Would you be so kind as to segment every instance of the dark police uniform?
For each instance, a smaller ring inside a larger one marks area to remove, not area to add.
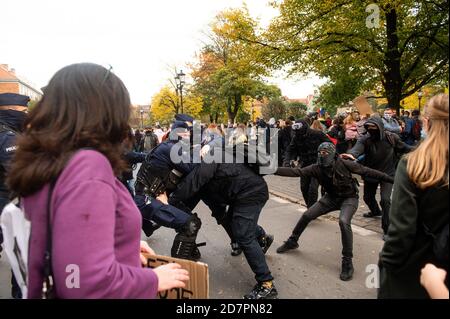
[[[4,207],[9,203],[11,194],[6,186],[6,174],[9,168],[13,156],[17,148],[16,141],[16,134],[21,131],[24,120],[26,116],[24,112],[8,109],[6,110],[0,110],[0,215],[2,212]],[[30,99],[28,96],[12,93],[4,93],[0,95],[0,107],[5,106],[27,106]],[[13,275],[11,281],[12,285],[12,296],[15,298],[21,298],[21,291],[17,284]],[[3,241],[2,231],[0,227],[0,245]]]
[[[150,236],[156,228],[155,224],[175,229],[178,233],[175,238],[172,248],[172,256],[175,257],[189,259],[196,259],[200,258],[195,239],[201,226],[201,222],[197,215],[191,213],[190,209],[194,207],[198,202],[198,200],[189,207],[183,207],[181,209],[171,205],[167,205],[156,199],[157,196],[163,193],[169,193],[174,190],[179,180],[183,175],[187,175],[196,166],[189,161],[185,162],[175,163],[171,158],[171,154],[173,146],[178,147],[184,142],[172,136],[172,138],[160,144],[151,151],[147,156],[137,175],[137,180],[135,184],[135,202],[141,212],[143,219],[143,229],[147,236]],[[177,119],[182,119],[187,121],[176,120],[172,126],[172,131],[179,128],[184,129],[189,129],[187,122],[193,122],[191,117],[177,115]],[[183,149],[180,147],[178,155],[182,156]]]

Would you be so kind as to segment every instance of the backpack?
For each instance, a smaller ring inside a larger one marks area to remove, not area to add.
[[[421,133],[422,127],[420,121],[421,120],[415,119],[413,125],[412,124],[411,134],[415,140],[420,140],[421,138]]]

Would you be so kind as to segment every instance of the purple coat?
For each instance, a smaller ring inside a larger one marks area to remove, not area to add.
[[[153,298],[157,295],[158,280],[156,274],[150,269],[141,267],[139,254],[141,229],[141,216],[128,191],[115,177],[108,159],[100,153],[92,150],[83,150],[75,154],[57,180],[51,200],[52,214],[52,262],[57,298]],[[43,258],[46,242],[46,207],[49,184],[23,201],[26,214],[31,221],[31,230],[28,267],[28,298],[41,298]]]

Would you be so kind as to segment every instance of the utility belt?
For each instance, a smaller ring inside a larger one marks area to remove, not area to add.
[[[168,173],[166,177],[157,176],[151,173],[150,176],[147,176],[146,186],[144,192],[151,197],[155,198],[162,194],[166,192],[169,193],[175,190],[177,186],[181,180],[183,174],[175,169],[173,169]]]

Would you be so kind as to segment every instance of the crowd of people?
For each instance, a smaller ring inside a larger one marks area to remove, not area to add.
[[[311,221],[334,210],[340,210],[339,223],[342,242],[342,263],[340,279],[347,282],[353,278],[353,237],[351,220],[358,208],[359,186],[354,174],[362,176],[364,183],[363,199],[370,210],[363,216],[370,218],[381,217],[385,243],[380,255],[379,265],[381,274],[379,298],[405,298],[448,297],[448,156],[448,94],[437,95],[428,102],[422,115],[417,111],[397,113],[387,106],[382,113],[362,114],[355,110],[332,118],[327,114],[313,112],[300,119],[258,119],[250,123],[203,125],[186,114],[177,114],[169,129],[157,125],[133,131],[129,125],[130,103],[128,92],[120,79],[109,70],[95,64],[83,63],[68,66],[57,72],[44,89],[44,96],[27,115],[28,98],[18,94],[0,94],[0,189],[1,209],[15,196],[19,196],[26,215],[32,226],[29,249],[27,298],[41,298],[47,277],[53,276],[54,290],[59,298],[155,298],[156,292],[184,286],[190,275],[176,263],[151,269],[142,267],[142,253],[155,253],[144,241],[140,242],[141,230],[149,237],[160,227],[174,228],[175,234],[170,254],[174,257],[192,260],[202,259],[197,237],[204,217],[193,212],[200,200],[204,202],[217,222],[229,237],[232,257],[243,253],[257,283],[244,299],[272,299],[279,295],[265,256],[275,238],[257,223],[269,196],[268,187],[259,169],[264,163],[249,160],[251,145],[263,146],[257,150],[266,159],[274,155],[278,164],[275,175],[300,178],[300,190],[307,207],[289,237],[275,252],[281,254],[299,248],[299,239]],[[80,264],[81,282],[79,289],[69,289],[65,284],[67,264]],[[228,154],[235,156],[243,149],[244,162],[194,161],[195,155],[203,159],[216,152],[223,159]],[[24,297],[12,275],[12,293],[15,298]],[[201,134],[197,145],[194,141],[195,125]],[[134,183],[133,171],[137,163],[141,163]],[[379,188],[381,209],[374,196]],[[187,160],[174,161],[174,154],[185,159],[188,148]],[[51,253],[50,274],[46,263]]]

